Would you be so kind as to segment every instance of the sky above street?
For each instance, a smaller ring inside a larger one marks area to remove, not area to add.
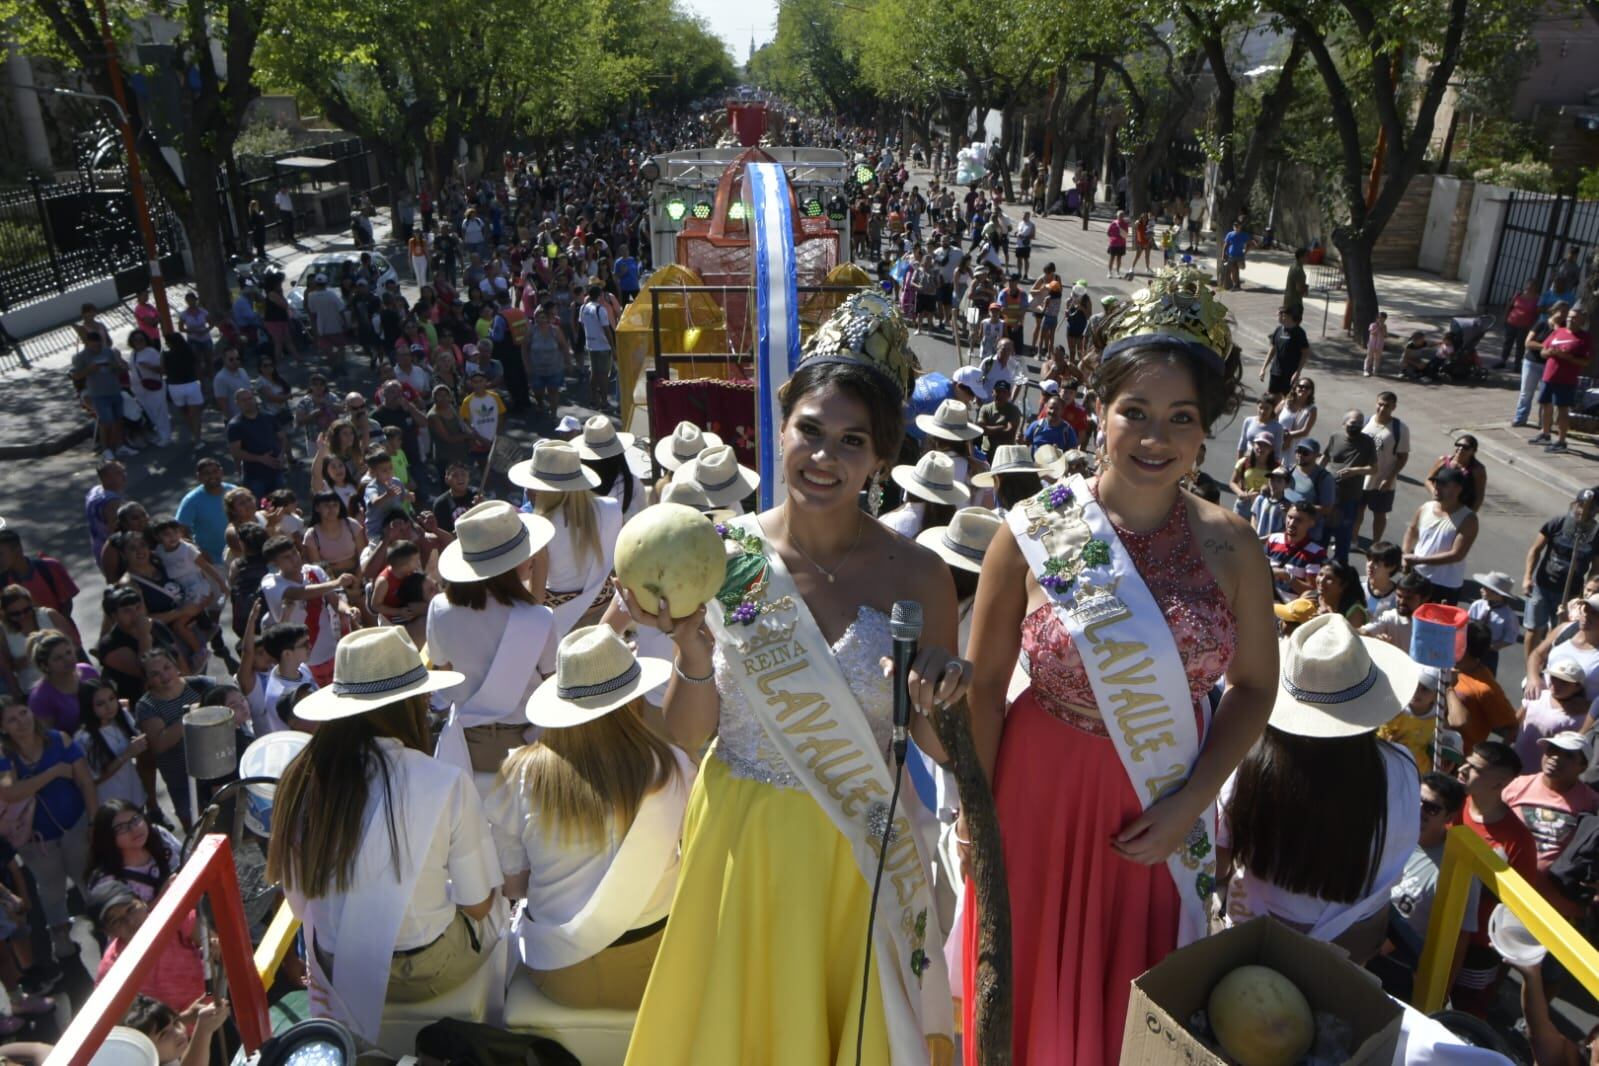
[[[718,34],[727,45],[735,63],[742,65],[748,58],[752,33],[757,48],[769,41],[774,35],[778,0],[684,0],[683,7],[689,11],[704,18],[712,30]]]

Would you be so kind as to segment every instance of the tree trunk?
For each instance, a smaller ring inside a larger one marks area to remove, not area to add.
[[[997,164],[1001,175],[1003,193],[1007,203],[1016,203],[1012,177],[1013,165],[1012,161],[1016,150],[1017,132],[1016,108],[1013,102],[1007,104],[1001,112],[1002,118],[1000,148]]]
[[[1375,286],[1372,258],[1375,239],[1357,234],[1345,227],[1336,227],[1332,234],[1332,241],[1340,255],[1352,312],[1353,336],[1363,337],[1371,322],[1375,320],[1379,307]]]
[[[964,1036],[976,1046],[976,1061],[985,1066],[1008,1066],[1012,1061],[1013,992],[1012,983],[1011,916],[998,820],[990,787],[977,756],[969,725],[969,711],[964,697],[953,706],[940,707],[930,718],[934,729],[949,758],[971,842],[969,873],[974,886],[978,934],[973,980],[974,1032]]]
[[[1304,43],[1296,36],[1273,90],[1263,99],[1259,116],[1250,137],[1241,168],[1232,168],[1232,179],[1220,187],[1212,217],[1212,229],[1219,234],[1225,231],[1242,212],[1263,165],[1268,147],[1276,138],[1291,100],[1294,74],[1305,53]]]
[[[202,306],[215,310],[227,309],[231,299],[226,281],[230,275],[222,230],[220,204],[216,188],[216,177],[222,163],[207,142],[208,135],[191,123],[184,126],[181,139],[184,151],[184,173],[186,188],[174,191],[168,199],[184,225],[194,270],[194,280]]]

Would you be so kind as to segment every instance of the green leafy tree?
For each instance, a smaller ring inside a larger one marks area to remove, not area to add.
[[[1362,336],[1379,309],[1371,260],[1376,241],[1398,207],[1412,177],[1420,171],[1432,136],[1438,108],[1457,70],[1486,70],[1521,45],[1535,8],[1530,0],[1413,0],[1398,5],[1371,0],[1270,0],[1269,11],[1306,47],[1325,88],[1332,125],[1339,147],[1338,177],[1347,218],[1333,227],[1332,240],[1340,252],[1352,305],[1355,336]],[[1377,169],[1375,195],[1368,201],[1366,144],[1380,133],[1385,146]],[[1362,121],[1368,102],[1377,127]]]
[[[142,38],[150,7],[127,0],[111,0],[108,5],[113,39],[118,43],[124,93],[145,175],[154,182],[185,228],[202,303],[215,309],[227,306],[227,265],[222,226],[223,206],[216,189],[216,174],[230,164],[247,105],[255,98],[254,63],[267,0],[176,0],[162,12],[175,26],[171,65],[166,70],[142,67],[129,45]],[[10,30],[21,54],[51,59],[79,72],[94,92],[115,97],[95,0],[0,0],[0,22]],[[130,81],[138,73],[154,79],[176,78],[182,104],[173,114],[152,114]],[[160,149],[172,146],[183,163],[179,170]]]

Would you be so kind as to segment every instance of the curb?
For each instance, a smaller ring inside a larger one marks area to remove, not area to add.
[[[1452,433],[1471,433],[1477,437],[1479,453],[1493,459],[1506,466],[1530,475],[1542,483],[1558,490],[1573,498],[1581,492],[1593,486],[1589,483],[1541,462],[1524,451],[1508,448],[1482,432],[1487,427],[1473,426],[1462,426],[1452,429]]]
[[[94,422],[86,422],[65,433],[42,441],[37,441],[25,444],[0,444],[0,460],[19,459],[39,459],[59,454],[92,437],[94,430]]]

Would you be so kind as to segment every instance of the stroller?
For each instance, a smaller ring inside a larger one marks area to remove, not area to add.
[[[1488,374],[1479,357],[1477,349],[1480,342],[1497,321],[1491,314],[1471,317],[1452,317],[1447,334],[1448,342],[1452,355],[1438,366],[1438,376],[1457,384],[1473,384],[1487,380]]]
[[[1418,343],[1424,334],[1418,331],[1407,345],[1400,375],[1407,380],[1446,381],[1458,384],[1473,384],[1486,380],[1488,375],[1479,358],[1477,347],[1496,320],[1491,314],[1473,317],[1455,317],[1451,319],[1443,342],[1434,349]]]

